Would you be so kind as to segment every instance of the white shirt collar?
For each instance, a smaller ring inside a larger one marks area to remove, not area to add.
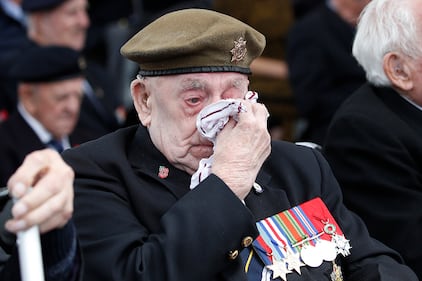
[[[53,137],[51,133],[37,120],[32,116],[30,114],[19,101],[17,108],[19,112],[41,141],[45,144],[49,142]],[[71,148],[70,147],[70,143],[68,137],[64,137],[61,141],[64,148],[65,149]]]
[[[421,106],[417,104],[413,101],[409,99],[409,98],[402,95],[399,95],[406,100],[408,102],[414,106],[421,111],[422,111],[422,106]]]
[[[18,21],[23,25],[26,26],[27,22],[26,16],[20,5],[8,0],[0,0],[0,4],[5,13],[9,16]]]

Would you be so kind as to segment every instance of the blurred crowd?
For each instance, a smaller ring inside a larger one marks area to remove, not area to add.
[[[251,88],[260,93],[260,99],[269,107],[271,115],[269,125],[274,139],[293,141],[301,139],[299,135],[303,119],[300,118],[288,76],[286,45],[288,33],[293,24],[309,12],[316,8],[320,1],[297,0],[291,1],[266,1],[262,3],[250,0],[239,5],[234,1],[203,0],[191,1],[152,1],[148,0],[104,1],[66,1],[66,5],[51,8],[49,3],[55,1],[36,1],[31,6],[30,1],[16,0],[1,0],[1,5],[0,54],[0,64],[3,70],[0,75],[0,120],[4,120],[14,112],[18,103],[17,86],[19,77],[11,77],[10,69],[18,56],[28,47],[35,45],[57,45],[69,47],[80,53],[86,64],[85,79],[90,82],[84,84],[84,97],[79,115],[79,120],[75,128],[80,136],[80,142],[93,139],[118,128],[138,123],[138,119],[132,104],[128,85],[137,71],[137,65],[122,58],[119,49],[126,40],[143,26],[169,11],[192,7],[211,9],[226,13],[244,21],[262,32],[267,37],[267,45],[264,55],[255,62],[253,71]]]

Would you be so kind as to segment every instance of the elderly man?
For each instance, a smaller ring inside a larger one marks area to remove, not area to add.
[[[87,27],[89,27],[89,20],[87,12],[87,0],[22,0],[22,9],[28,13],[28,21],[29,21],[27,33],[29,38],[40,45],[62,45],[67,46],[76,50],[82,50],[85,44]]]
[[[84,139],[83,132],[76,134],[74,129],[79,117],[80,107],[83,94],[83,69],[79,60],[79,54],[71,49],[62,47],[52,46],[48,47],[34,47],[22,55],[11,70],[11,75],[19,81],[18,90],[18,110],[0,125],[0,154],[2,158],[0,170],[0,185],[4,186],[7,180],[21,163],[27,154],[33,151],[49,147],[56,149],[60,152],[73,146],[80,144],[80,139]]]
[[[54,45],[65,46],[80,52],[84,49],[88,29],[90,22],[87,12],[88,4],[88,0],[22,0],[22,8],[28,15],[28,36],[35,44],[43,46]],[[90,135],[86,137],[85,141],[99,137],[120,127],[118,118],[123,118],[124,112],[120,106],[119,97],[115,90],[111,77],[104,67],[91,60],[86,60],[86,80],[84,83],[84,97],[81,110],[80,118],[76,128],[86,131],[90,131]]]
[[[42,248],[45,281],[69,281],[80,280],[81,259],[74,225],[71,219],[73,210],[73,183],[74,175],[72,169],[64,163],[58,153],[50,149],[33,152],[26,157],[24,162],[8,181],[9,194],[19,200],[13,205],[10,198],[5,206],[0,204],[0,281],[20,281],[22,269],[20,267],[15,234],[37,225],[41,235],[41,250]],[[34,261],[34,252],[28,252],[28,259]],[[0,192],[5,194],[5,190],[1,188]],[[29,193],[29,187],[33,187]]]
[[[370,0],[327,0],[321,2],[320,6],[315,8],[296,22],[291,30],[287,40],[287,54],[286,58],[289,68],[289,76],[299,116],[303,124],[300,128],[298,139],[302,141],[310,141],[322,145],[329,124],[335,112],[343,101],[366,80],[364,71],[358,64],[351,54],[351,49],[357,20],[361,11]]]
[[[347,280],[417,280],[412,271],[402,264],[397,254],[369,236],[363,222],[342,205],[340,189],[326,162],[317,151],[285,142],[271,142],[267,127],[268,112],[265,106],[256,102],[256,93],[248,91],[249,63],[261,54],[265,44],[264,36],[249,26],[229,16],[212,11],[199,9],[186,9],[164,15],[133,36],[121,49],[123,55],[139,64],[139,75],[131,84],[132,97],[141,123],[64,152],[62,157],[75,169],[75,219],[85,261],[84,280],[272,280],[341,280],[342,276]]]
[[[417,241],[422,235],[422,211],[420,207],[422,203],[422,57],[421,37],[422,33],[422,15],[420,11],[422,1],[408,0],[404,1],[384,0],[373,0],[366,9],[360,21],[353,47],[353,54],[366,71],[369,82],[356,91],[343,105],[338,111],[330,127],[324,147],[324,152],[343,190],[345,203],[365,220],[372,235],[399,252],[410,267],[414,269],[422,280],[422,253],[418,246],[411,246],[411,241]]]

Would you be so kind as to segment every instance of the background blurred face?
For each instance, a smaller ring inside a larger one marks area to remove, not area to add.
[[[41,45],[54,45],[67,46],[79,51],[84,47],[87,30],[90,24],[87,12],[87,0],[68,0],[52,10],[48,11],[38,12],[32,19],[31,24],[35,25],[36,33],[35,41]]]
[[[201,159],[209,157],[212,153],[212,143],[202,138],[196,128],[196,118],[201,109],[210,104],[222,99],[234,98],[243,99],[247,91],[249,82],[246,75],[235,73],[199,73],[160,77],[146,78],[145,83],[145,95],[141,97],[134,95],[135,103],[140,102],[145,104],[146,112],[139,114],[141,121],[149,130],[153,143],[166,157],[173,165],[191,174],[195,172]]]
[[[342,18],[349,23],[354,26],[356,25],[360,14],[364,8],[370,1],[371,0],[331,0],[333,4]]]
[[[78,120],[79,116],[81,102],[83,95],[83,78],[74,78],[72,79],[48,83],[31,84],[26,94],[20,96],[21,99],[27,111],[36,119],[56,138],[62,138],[62,137],[70,134],[73,130]]]

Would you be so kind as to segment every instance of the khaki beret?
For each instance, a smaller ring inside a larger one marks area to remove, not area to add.
[[[265,37],[250,26],[230,16],[206,9],[185,9],[169,13],[157,19],[145,27],[124,44],[121,49],[121,55],[139,64],[140,68],[139,74],[143,76],[153,76],[203,72],[236,72],[250,74],[250,64],[256,57],[260,56],[265,46]]]

